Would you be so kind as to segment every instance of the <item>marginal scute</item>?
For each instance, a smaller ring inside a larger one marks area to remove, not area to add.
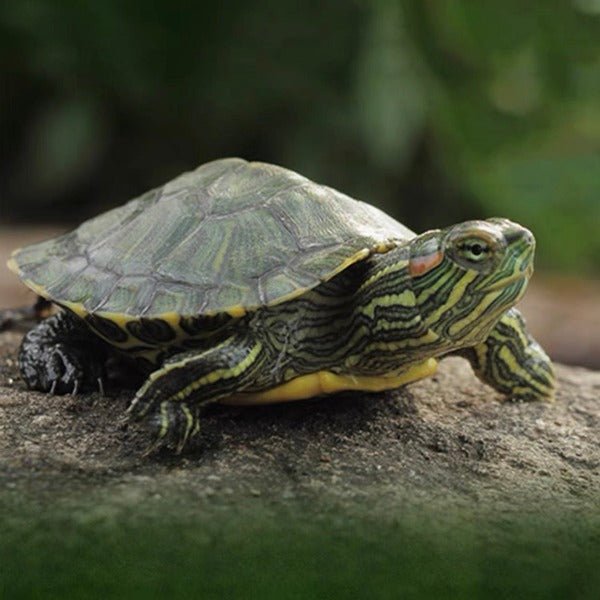
[[[400,242],[412,238],[414,233],[378,209],[281,167],[235,159],[224,159],[203,165],[123,205],[88,221],[64,236],[19,250],[12,257],[10,265],[29,286],[59,304],[80,306],[82,315],[93,313],[91,326],[102,329],[104,337],[127,335],[119,324],[111,329],[99,315],[123,315],[123,320],[164,319],[164,313],[175,313],[182,316],[213,315],[226,312],[235,317],[262,306],[291,300],[374,252],[384,252]],[[133,325],[143,337],[145,326]]]
[[[187,316],[183,315],[179,317],[179,327],[188,335],[193,337],[212,334],[215,331],[228,324],[232,321],[233,317],[225,313],[220,313],[214,316],[199,315],[197,316]]]
[[[170,324],[163,319],[155,318],[150,319],[146,318],[141,318],[127,323],[127,329],[131,335],[144,342],[151,344],[156,344],[167,343],[176,339],[176,333]]]
[[[126,332],[113,321],[105,318],[98,315],[88,314],[85,318],[86,323],[103,338],[112,343],[126,343],[129,338]]]

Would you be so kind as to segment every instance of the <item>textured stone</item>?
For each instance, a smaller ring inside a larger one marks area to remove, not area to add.
[[[539,510],[561,506],[597,510],[600,500],[600,373],[557,365],[560,386],[555,404],[506,402],[474,377],[466,361],[455,358],[443,360],[438,375],[389,394],[354,394],[276,406],[239,408],[217,406],[207,409],[200,446],[180,458],[171,455],[143,456],[146,440],[143,430],[125,425],[122,418],[128,402],[128,394],[54,397],[25,390],[17,375],[15,355],[20,335],[11,332],[0,335],[0,488],[45,502],[50,499],[72,502],[94,502],[98,511],[114,505],[133,508],[160,499],[177,499],[178,510],[197,511],[226,504],[243,506],[251,497],[275,505],[306,501],[325,508],[343,506],[346,511],[390,518],[399,508],[416,510],[423,504],[448,510],[469,506],[471,510]],[[182,504],[182,499],[192,496],[195,502]]]

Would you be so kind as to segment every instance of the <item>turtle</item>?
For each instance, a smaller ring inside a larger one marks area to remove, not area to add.
[[[440,357],[455,353],[468,359],[476,375],[497,391],[515,400],[549,400],[554,396],[555,380],[551,360],[529,332],[515,304],[522,296],[533,270],[535,239],[528,229],[503,217],[474,220],[417,234],[379,209],[279,166],[234,157],[208,162],[124,204],[89,220],[62,236],[13,251],[8,265],[30,288],[62,309],[25,334],[19,352],[19,369],[28,388],[56,394],[76,393],[103,388],[107,361],[118,357],[136,367],[141,383],[126,413],[134,421],[143,420],[152,430],[153,446],[182,450],[199,433],[202,407],[215,402],[244,405],[292,401],[349,390],[376,392],[393,389],[433,374]]]

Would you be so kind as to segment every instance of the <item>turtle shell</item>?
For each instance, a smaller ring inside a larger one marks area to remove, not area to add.
[[[260,306],[282,302],[297,296],[374,252],[385,252],[402,240],[413,237],[414,233],[378,209],[278,166],[230,158],[207,163],[121,206],[89,220],[65,235],[15,251],[8,264],[34,292],[81,313],[116,314],[126,317],[153,317],[165,314],[194,315],[227,312],[235,315]]]

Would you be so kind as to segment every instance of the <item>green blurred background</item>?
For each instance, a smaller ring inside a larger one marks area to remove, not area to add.
[[[0,191],[2,223],[75,222],[121,202],[205,161],[230,155],[275,162],[387,209],[417,231],[469,218],[503,214],[533,228],[539,243],[538,265],[552,271],[593,276],[600,272],[600,0],[480,1],[270,1],[190,2],[101,0],[11,0],[0,4],[1,126]]]

